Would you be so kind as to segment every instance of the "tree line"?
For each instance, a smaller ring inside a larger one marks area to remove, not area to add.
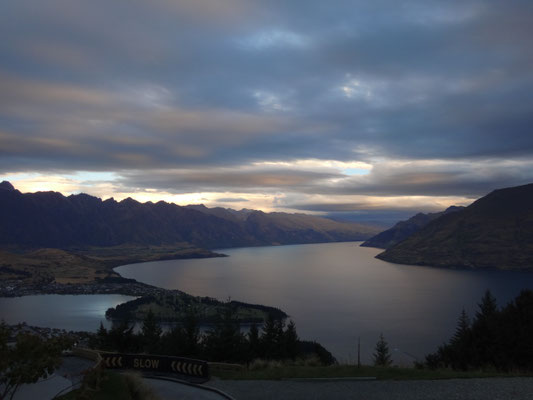
[[[436,352],[426,356],[424,366],[431,368],[451,368],[459,370],[486,369],[493,369],[506,372],[514,370],[529,371],[533,370],[533,290],[523,290],[517,297],[502,308],[498,308],[496,300],[488,289],[479,303],[479,309],[471,321],[464,308],[459,317],[455,333],[449,341],[438,348]]]
[[[242,333],[234,312],[229,308],[222,314],[220,322],[211,326],[205,333],[201,333],[198,317],[193,307],[187,313],[182,323],[177,324],[165,333],[155,314],[150,309],[143,321],[140,331],[136,333],[132,324],[125,320],[120,321],[108,330],[102,324],[90,342],[91,347],[103,350],[131,353],[143,352],[147,353],[204,359],[208,361],[236,363],[247,363],[258,358],[270,360],[293,360],[314,355],[325,365],[334,364],[335,358],[319,343],[300,340],[293,320],[286,324],[283,319],[278,319],[269,313],[261,329],[254,322],[246,334]]]

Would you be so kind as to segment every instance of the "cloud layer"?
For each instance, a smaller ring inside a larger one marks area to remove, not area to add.
[[[338,208],[356,209],[367,202],[388,207],[380,198],[419,199],[420,208],[443,198],[464,203],[495,188],[533,182],[533,49],[529,40],[533,35],[533,4],[526,1],[489,2],[478,0],[454,1],[339,1],[329,7],[320,1],[181,0],[91,2],[52,0],[43,3],[9,0],[1,6],[0,28],[6,40],[0,42],[0,173],[4,178],[19,179],[29,190],[34,176],[70,179],[74,187],[102,195],[149,193],[162,196],[209,193],[208,202],[250,206],[255,195],[267,196],[261,207],[305,208],[318,212]],[[67,174],[108,173],[110,178],[102,184]]]

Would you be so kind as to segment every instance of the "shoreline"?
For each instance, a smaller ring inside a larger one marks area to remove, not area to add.
[[[196,249],[183,253],[175,253],[151,254],[149,251],[137,257],[128,257],[112,255],[108,259],[104,255],[90,257],[82,252],[74,249],[71,254],[80,255],[84,260],[90,258],[100,266],[100,271],[104,274],[103,277],[95,277],[92,281],[75,283],[62,283],[57,281],[58,277],[52,274],[33,279],[32,274],[25,271],[18,272],[9,266],[3,266],[4,269],[12,270],[22,278],[0,279],[0,297],[19,297],[33,295],[60,294],[67,295],[116,294],[134,296],[142,296],[169,291],[168,289],[161,288],[126,278],[114,270],[120,266],[158,261],[212,258],[227,257],[227,255],[208,250]],[[64,266],[72,270],[71,275],[74,279],[78,265],[68,263]],[[175,292],[184,293],[176,289]]]

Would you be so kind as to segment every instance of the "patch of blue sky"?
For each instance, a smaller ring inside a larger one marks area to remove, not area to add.
[[[365,175],[369,173],[369,169],[357,168],[349,168],[342,170],[342,173],[346,175]]]
[[[32,179],[37,177],[41,175],[42,174],[36,173],[11,173],[13,174],[0,175],[0,180],[4,180],[10,182],[15,182],[23,180]]]
[[[66,178],[78,181],[85,182],[110,182],[114,181],[118,179],[118,175],[114,172],[104,171],[77,171],[76,173],[64,175]]]

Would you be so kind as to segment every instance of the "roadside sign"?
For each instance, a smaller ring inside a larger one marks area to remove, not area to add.
[[[101,352],[100,353],[105,368],[130,369],[140,370],[152,372],[169,373],[176,373],[192,377],[199,378],[209,379],[209,368],[207,362],[200,360],[177,357],[142,354],[128,354]]]

